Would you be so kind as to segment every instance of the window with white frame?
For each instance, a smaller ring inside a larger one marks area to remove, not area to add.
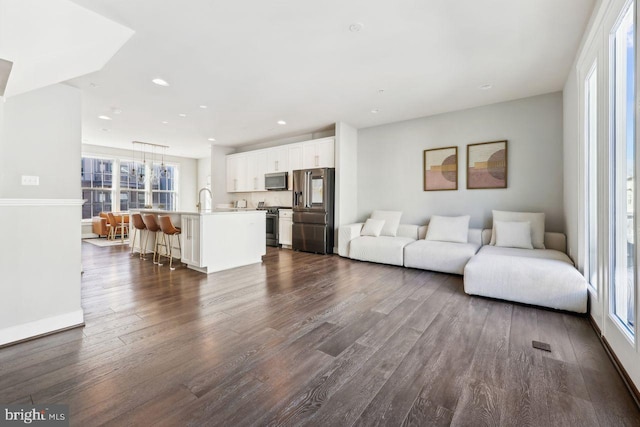
[[[629,337],[633,338],[634,330],[636,257],[634,199],[635,189],[635,96],[635,40],[634,5],[632,1],[623,12],[619,21],[612,31],[610,48],[611,60],[611,124],[610,169],[610,220],[611,231],[610,254],[611,258],[610,303],[609,312]]]
[[[86,202],[82,208],[82,218],[84,219],[96,216],[102,211],[111,211],[113,208],[112,194],[113,188],[113,180],[114,160],[88,157],[81,158],[81,179],[82,197]]]
[[[82,156],[82,197],[87,200],[83,207],[83,220],[99,215],[100,211],[125,211],[149,207],[175,211],[178,207],[179,188],[178,183],[179,169],[178,165],[164,163],[151,166],[146,162],[133,161],[129,159],[104,159],[88,156]]]
[[[597,169],[598,131],[597,62],[592,65],[584,83],[585,116],[584,131],[585,138],[586,168],[586,198],[585,221],[586,227],[587,261],[585,274],[592,291],[597,295],[598,291],[598,240],[597,236],[598,230],[598,217],[597,213],[598,193]]]
[[[132,161],[120,161],[120,191],[119,189],[120,210],[127,211],[130,209],[138,209],[143,208],[148,205],[147,200],[147,193],[144,178],[146,176],[144,163]]]
[[[154,206],[162,209],[171,210],[175,210],[177,205],[177,180],[178,176],[177,167],[169,164],[154,164],[153,167],[151,186],[152,201]]]

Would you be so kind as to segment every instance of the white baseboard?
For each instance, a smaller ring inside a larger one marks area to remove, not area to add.
[[[84,315],[83,308],[75,311],[56,316],[6,328],[0,330],[0,346],[16,342],[61,330],[84,324]]]

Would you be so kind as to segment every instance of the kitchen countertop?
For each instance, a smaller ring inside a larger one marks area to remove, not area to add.
[[[259,210],[247,208],[217,208],[212,210],[200,211],[195,210],[191,211],[170,211],[159,209],[131,209],[131,211],[136,211],[146,213],[164,214],[179,215],[198,215],[202,216],[211,215],[242,214],[250,214],[258,212],[267,212]]]

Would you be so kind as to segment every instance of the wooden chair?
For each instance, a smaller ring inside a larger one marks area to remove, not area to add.
[[[116,217],[113,213],[109,212],[107,214],[110,227],[109,232],[108,239],[115,240],[116,235],[120,234],[121,236],[126,235],[128,236],[128,224],[123,222],[121,216]]]
[[[142,243],[142,238],[141,234],[143,230],[146,230],[146,226],[144,222],[141,214],[137,213],[133,213],[131,216],[131,222],[134,228],[134,234],[131,243],[131,255],[133,257],[136,237],[139,233],[140,235],[138,241],[140,248],[140,259],[146,260],[145,254],[146,252],[146,246],[144,249]]]
[[[148,232],[145,240],[144,247],[143,251],[146,252],[147,244],[149,235],[153,233],[154,235],[153,263],[161,266],[163,264],[159,264],[160,259],[159,254],[158,247],[162,245],[158,238],[158,234],[161,230],[156,220],[155,215],[151,214],[144,214],[142,218]]]
[[[173,243],[172,238],[176,235],[178,239],[178,245],[181,255],[181,246],[180,239],[181,229],[174,226],[169,216],[165,215],[163,216],[159,216],[158,219],[160,228],[163,234],[163,240],[168,248],[168,257],[170,260],[170,270],[176,270],[172,265],[173,256],[172,258]]]

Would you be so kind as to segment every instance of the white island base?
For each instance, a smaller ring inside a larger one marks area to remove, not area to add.
[[[142,214],[169,215],[174,225],[181,228],[180,238],[182,253],[178,250],[177,244],[174,244],[173,253],[175,258],[179,254],[182,263],[187,265],[191,269],[207,274],[242,266],[262,262],[262,256],[266,254],[266,212],[255,210],[215,210],[211,212],[171,212],[159,210],[143,210],[138,211]],[[142,238],[133,242],[133,230],[131,230],[130,245],[134,246],[134,252],[140,252],[144,240],[149,232],[145,230],[140,234]],[[153,253],[154,235],[149,235],[146,253]]]

